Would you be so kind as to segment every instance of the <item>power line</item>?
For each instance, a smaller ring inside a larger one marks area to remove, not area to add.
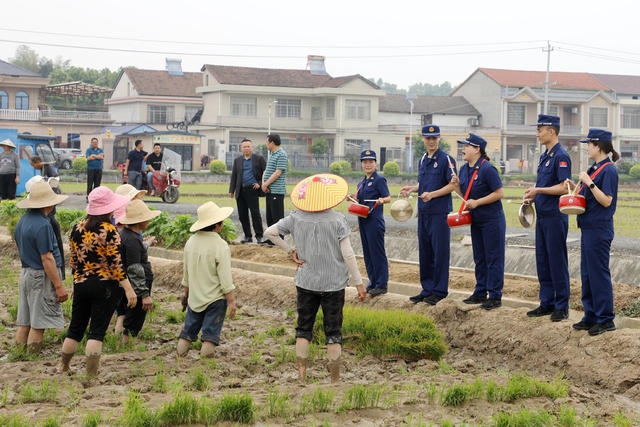
[[[0,31],[14,32],[45,35],[50,35],[81,38],[142,42],[147,43],[163,43],[207,46],[238,47],[275,48],[315,48],[338,49],[384,49],[407,48],[437,48],[452,47],[485,46],[512,45],[538,43],[545,42],[543,40],[486,42],[468,43],[458,43],[427,45],[361,45],[314,45],[280,44],[244,43],[226,43],[191,41],[167,40],[120,37],[111,36],[79,34],[17,29],[9,28],[0,28]]]
[[[593,58],[606,60],[616,62],[628,63],[635,64],[640,64],[640,59],[625,58],[621,57],[601,54],[569,48],[557,47],[559,51],[567,53],[574,55]]]
[[[0,39],[1,42],[53,47],[116,52],[171,55],[180,56],[232,57],[235,58],[267,58],[290,59],[298,59],[302,57],[298,55],[260,55],[232,54],[201,52],[188,52],[166,51],[114,48],[75,45],[55,43],[34,42],[19,40]],[[527,47],[525,48],[501,49],[493,50],[454,52],[424,53],[401,54],[381,55],[360,55],[338,56],[332,56],[331,59],[358,59],[416,57],[450,56],[463,55],[469,55],[491,53],[501,53],[532,50],[537,50],[541,47]]]
[[[618,50],[591,46],[579,44],[565,42],[557,41],[551,41],[554,43],[563,45],[579,47],[588,49],[593,50],[598,50],[608,52],[619,53],[623,54],[636,56],[640,56],[640,52],[634,52]]]

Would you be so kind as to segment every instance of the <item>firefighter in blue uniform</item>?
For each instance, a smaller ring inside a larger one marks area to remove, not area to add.
[[[504,195],[502,183],[497,170],[491,163],[486,153],[487,141],[471,132],[466,139],[457,141],[463,145],[462,152],[463,158],[467,163],[460,168],[459,177],[454,175],[451,182],[454,186],[457,193],[463,196],[471,186],[465,205],[472,215],[471,233],[473,254],[475,265],[476,286],[472,295],[462,301],[468,304],[480,304],[485,310],[491,310],[501,306],[502,291],[504,283],[505,246],[506,222],[501,200]]]
[[[450,258],[450,229],[447,223],[447,215],[452,209],[451,193],[455,188],[450,182],[455,169],[455,162],[448,154],[439,148],[440,130],[438,126],[430,124],[422,127],[422,139],[427,151],[419,161],[418,185],[406,186],[401,189],[401,195],[406,196],[412,192],[417,192],[419,197],[418,204],[418,233],[421,293],[408,299],[414,303],[425,302],[433,306],[448,295],[449,268]]]
[[[559,196],[567,193],[566,180],[571,178],[571,161],[569,155],[559,142],[560,118],[556,116],[539,114],[537,126],[537,137],[547,150],[541,155],[537,171],[536,185],[527,189],[524,194],[525,200],[530,203],[534,201],[536,210],[536,263],[540,289],[539,294],[540,306],[526,313],[528,317],[550,316],[551,321],[557,322],[568,318],[570,286],[566,240],[568,232],[568,217],[559,211]]]
[[[615,330],[613,292],[609,266],[611,242],[614,236],[613,216],[616,210],[618,186],[618,171],[613,163],[619,159],[619,154],[613,149],[611,132],[599,129],[590,129],[587,138],[579,142],[587,143],[588,157],[595,162],[586,172],[580,172],[579,179],[582,183],[579,193],[586,198],[586,208],[584,213],[577,216],[577,223],[581,231],[581,264],[582,298],[584,315],[581,321],[573,325],[574,330],[588,330],[589,335],[595,336],[605,332]],[[573,188],[574,184],[569,179],[566,183]],[[611,160],[607,154],[612,153]]]
[[[376,170],[377,162],[375,150],[363,150],[360,157],[362,168],[366,175],[364,179],[357,185],[356,198],[359,203],[369,206],[370,210],[367,218],[358,217],[358,221],[364,260],[369,281],[367,292],[373,297],[387,293],[388,271],[388,262],[384,246],[385,224],[382,205],[391,201],[386,179],[378,174]],[[376,202],[377,206],[373,208]]]

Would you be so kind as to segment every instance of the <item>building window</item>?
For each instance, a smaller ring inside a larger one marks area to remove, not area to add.
[[[559,110],[557,105],[548,105],[546,114],[551,115],[559,116],[558,112]],[[542,111],[544,111],[544,106],[543,104]]]
[[[313,106],[311,110],[311,116],[312,120],[321,120],[322,118],[322,112],[321,107]]]
[[[286,99],[278,98],[276,105],[276,117],[281,118],[291,118],[300,119],[301,115],[301,99]]]
[[[346,119],[351,120],[360,120],[365,121],[370,120],[370,101],[356,100],[346,100]]]
[[[131,94],[131,83],[129,82],[127,82],[127,96],[130,96]]]
[[[524,125],[525,123],[526,105],[522,104],[515,104],[509,103],[507,109],[507,124],[514,125]]]
[[[622,128],[627,128],[640,129],[640,108],[627,107],[623,107],[622,124]]]
[[[329,119],[335,119],[335,102],[336,102],[335,98],[327,98],[326,101],[326,118]]]
[[[8,109],[8,94],[4,91],[0,91],[0,109]]]
[[[191,106],[187,106],[186,108],[185,106],[185,119],[188,121],[190,121],[194,116],[202,107],[196,106],[195,107]]]
[[[589,126],[591,127],[606,128],[608,125],[608,108],[594,107],[589,108]]]
[[[27,93],[22,91],[21,91],[16,94],[16,104],[15,108],[19,110],[25,110],[29,109],[29,97]]]
[[[170,123],[174,121],[174,107],[172,106],[152,105],[148,105],[148,117],[147,122],[150,124],[165,124]]]
[[[431,114],[425,114],[423,115],[422,116],[422,126],[423,126],[434,123],[433,122],[433,115]]]
[[[237,96],[230,96],[231,110],[231,115],[241,117],[256,117],[257,105],[257,97]]]

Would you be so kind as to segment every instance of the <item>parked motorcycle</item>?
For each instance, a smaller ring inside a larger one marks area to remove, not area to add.
[[[162,169],[153,173],[153,185],[155,189],[155,193],[153,195],[148,187],[147,174],[152,172],[146,171],[143,172],[142,183],[141,189],[146,190],[148,195],[161,197],[162,200],[167,203],[174,203],[179,199],[180,173],[182,162],[182,157],[177,153],[165,147],[163,151]],[[122,174],[122,184],[127,183],[127,178]]]

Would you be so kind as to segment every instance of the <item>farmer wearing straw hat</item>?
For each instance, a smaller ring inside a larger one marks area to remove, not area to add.
[[[88,195],[87,217],[74,226],[69,237],[70,255],[70,264],[74,280],[74,288],[71,320],[62,346],[61,363],[61,372],[68,371],[70,362],[80,341],[84,338],[87,326],[89,330],[85,353],[87,374],[91,377],[96,376],[99,368],[103,340],[112,315],[121,297],[120,286],[124,289],[129,308],[137,304],[137,297],[126,275],[122,259],[120,237],[111,220],[114,211],[128,203],[128,198],[113,193],[108,187],[98,186]]]
[[[152,310],[151,288],[153,280],[153,274],[147,253],[147,248],[143,243],[141,232],[147,228],[150,220],[160,215],[160,211],[151,211],[142,200],[135,199],[128,203],[126,207],[126,215],[118,220],[125,225],[124,229],[120,232],[122,245],[123,262],[130,282],[137,296],[137,303],[135,307],[126,309],[123,327],[122,342],[129,343],[129,337],[136,337],[144,323],[147,311]]]
[[[36,354],[41,351],[44,330],[48,328],[64,328],[64,320],[61,303],[68,299],[68,295],[60,278],[60,269],[65,267],[54,232],[47,216],[54,206],[65,200],[68,196],[56,195],[47,182],[39,182],[31,185],[31,192],[27,198],[17,203],[18,208],[28,209],[18,222],[15,229],[15,238],[19,251],[22,267],[20,278],[16,341],[17,345],[26,346],[30,352]]]
[[[11,200],[15,199],[16,193],[16,185],[20,183],[20,162],[19,157],[15,151],[12,150],[16,148],[14,143],[9,139],[6,139],[0,142],[0,146],[3,150],[0,154],[0,199],[4,200],[8,199]]]
[[[215,346],[219,345],[221,330],[228,307],[230,319],[234,317],[236,309],[233,291],[235,287],[232,280],[230,248],[219,234],[222,229],[224,221],[234,210],[230,207],[219,207],[213,202],[207,201],[197,209],[197,220],[189,230],[194,233],[185,244],[184,251],[183,281],[184,293],[182,300],[183,310],[187,310],[184,327],[179,336],[177,351],[180,358],[188,353],[191,343],[197,339],[202,329],[202,345],[200,353],[202,357],[213,357]]]
[[[304,179],[295,186],[290,197],[294,206],[298,209],[268,228],[264,236],[289,253],[298,267],[295,278],[297,297],[298,325],[296,329],[296,351],[300,381],[305,380],[310,344],[317,311],[321,305],[323,311],[325,339],[327,346],[328,365],[332,383],[338,382],[340,375],[340,361],[342,338],[342,325],[345,288],[348,284],[350,275],[357,288],[358,297],[362,302],[366,297],[366,293],[349,238],[350,228],[344,216],[331,210],[346,198],[349,187],[343,178],[332,174],[317,174]],[[290,247],[279,235],[292,234],[295,247]]]

